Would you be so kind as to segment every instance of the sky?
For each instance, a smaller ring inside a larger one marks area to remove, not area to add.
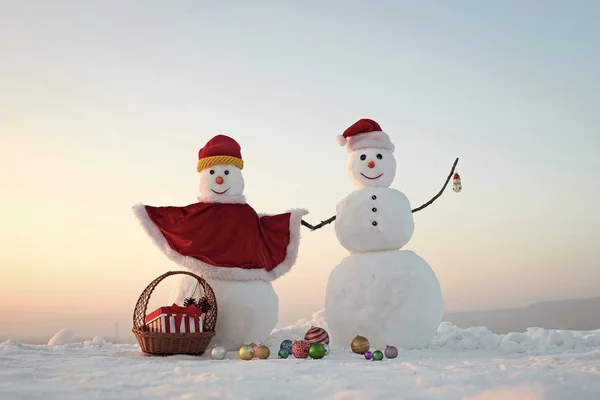
[[[49,335],[67,326],[84,336],[130,330],[134,303],[147,284],[165,271],[179,269],[154,246],[135,220],[130,207],[139,201],[152,205],[187,205],[198,196],[197,151],[217,133],[232,136],[242,145],[247,202],[260,212],[277,213],[301,206],[310,210],[306,220],[314,224],[335,214],[335,206],[354,189],[346,172],[347,154],[335,138],[359,118],[371,118],[380,123],[396,145],[397,171],[393,187],[405,193],[414,207],[430,199],[441,187],[456,156],[464,190],[458,194],[449,189],[432,206],[414,214],[416,230],[407,247],[429,262],[441,282],[446,311],[517,307],[537,301],[597,296],[600,290],[597,201],[600,197],[600,48],[599,3],[591,1],[338,1],[108,1],[98,2],[62,1],[0,1],[0,322],[0,337],[21,338]],[[348,254],[337,242],[333,224],[314,232],[303,230],[298,262],[291,272],[273,283],[280,299],[280,325],[292,323],[322,309],[329,272]],[[166,281],[153,298],[151,305],[162,305],[170,288]]]

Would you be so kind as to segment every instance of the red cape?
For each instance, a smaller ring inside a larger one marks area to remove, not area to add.
[[[228,204],[200,202],[181,207],[175,206],[156,207],[145,205],[139,205],[133,208],[146,231],[165,254],[178,263],[209,278],[236,280],[249,280],[253,279],[274,280],[289,270],[296,261],[299,242],[300,218],[308,212],[301,210],[296,210],[276,215],[260,215],[248,204]]]

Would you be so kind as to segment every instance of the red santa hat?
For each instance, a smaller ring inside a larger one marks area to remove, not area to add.
[[[197,171],[199,172],[206,168],[216,165],[233,165],[240,169],[243,169],[244,163],[241,154],[241,147],[234,139],[225,135],[217,135],[208,141],[204,147],[199,150],[198,156]]]
[[[378,123],[370,119],[360,119],[344,131],[342,135],[337,136],[337,143],[342,146],[346,145],[347,151],[350,152],[360,149],[367,148],[379,148],[394,151],[395,147],[387,134],[383,131]]]

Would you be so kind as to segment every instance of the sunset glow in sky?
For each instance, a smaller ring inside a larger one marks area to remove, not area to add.
[[[441,283],[448,311],[521,306],[533,301],[598,295],[600,288],[597,203],[600,196],[600,65],[598,3],[590,1],[479,2],[475,1],[309,1],[299,2],[274,1],[240,2],[3,2],[0,6],[0,267],[0,338],[50,335],[64,327],[73,327],[83,335],[110,334],[117,320],[126,332],[137,296],[154,277],[177,267],[159,252],[138,225],[131,211],[132,204],[183,205],[195,202],[198,190],[197,151],[213,136],[223,132],[241,143],[248,202],[259,212],[278,213],[297,207],[309,208],[308,222],[316,223],[334,215],[336,204],[353,189],[346,172],[346,151],[336,143],[336,136],[360,117],[376,119],[395,143],[398,168],[393,187],[405,192],[415,207],[438,192],[456,156],[464,187],[460,195],[448,190],[436,203],[415,215],[416,232],[408,246],[431,264]],[[274,283],[280,298],[280,323],[292,323],[322,308],[328,274],[348,252],[339,245],[332,225],[315,232],[303,231],[299,260],[291,272]]]

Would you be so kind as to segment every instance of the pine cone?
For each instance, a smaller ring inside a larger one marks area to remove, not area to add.
[[[191,305],[197,305],[197,304],[196,300],[192,297],[186,297],[184,301],[184,307],[187,307]]]
[[[201,307],[203,312],[208,312],[212,310],[213,309],[213,305],[212,304],[206,297],[202,297],[197,303],[198,306]]]

